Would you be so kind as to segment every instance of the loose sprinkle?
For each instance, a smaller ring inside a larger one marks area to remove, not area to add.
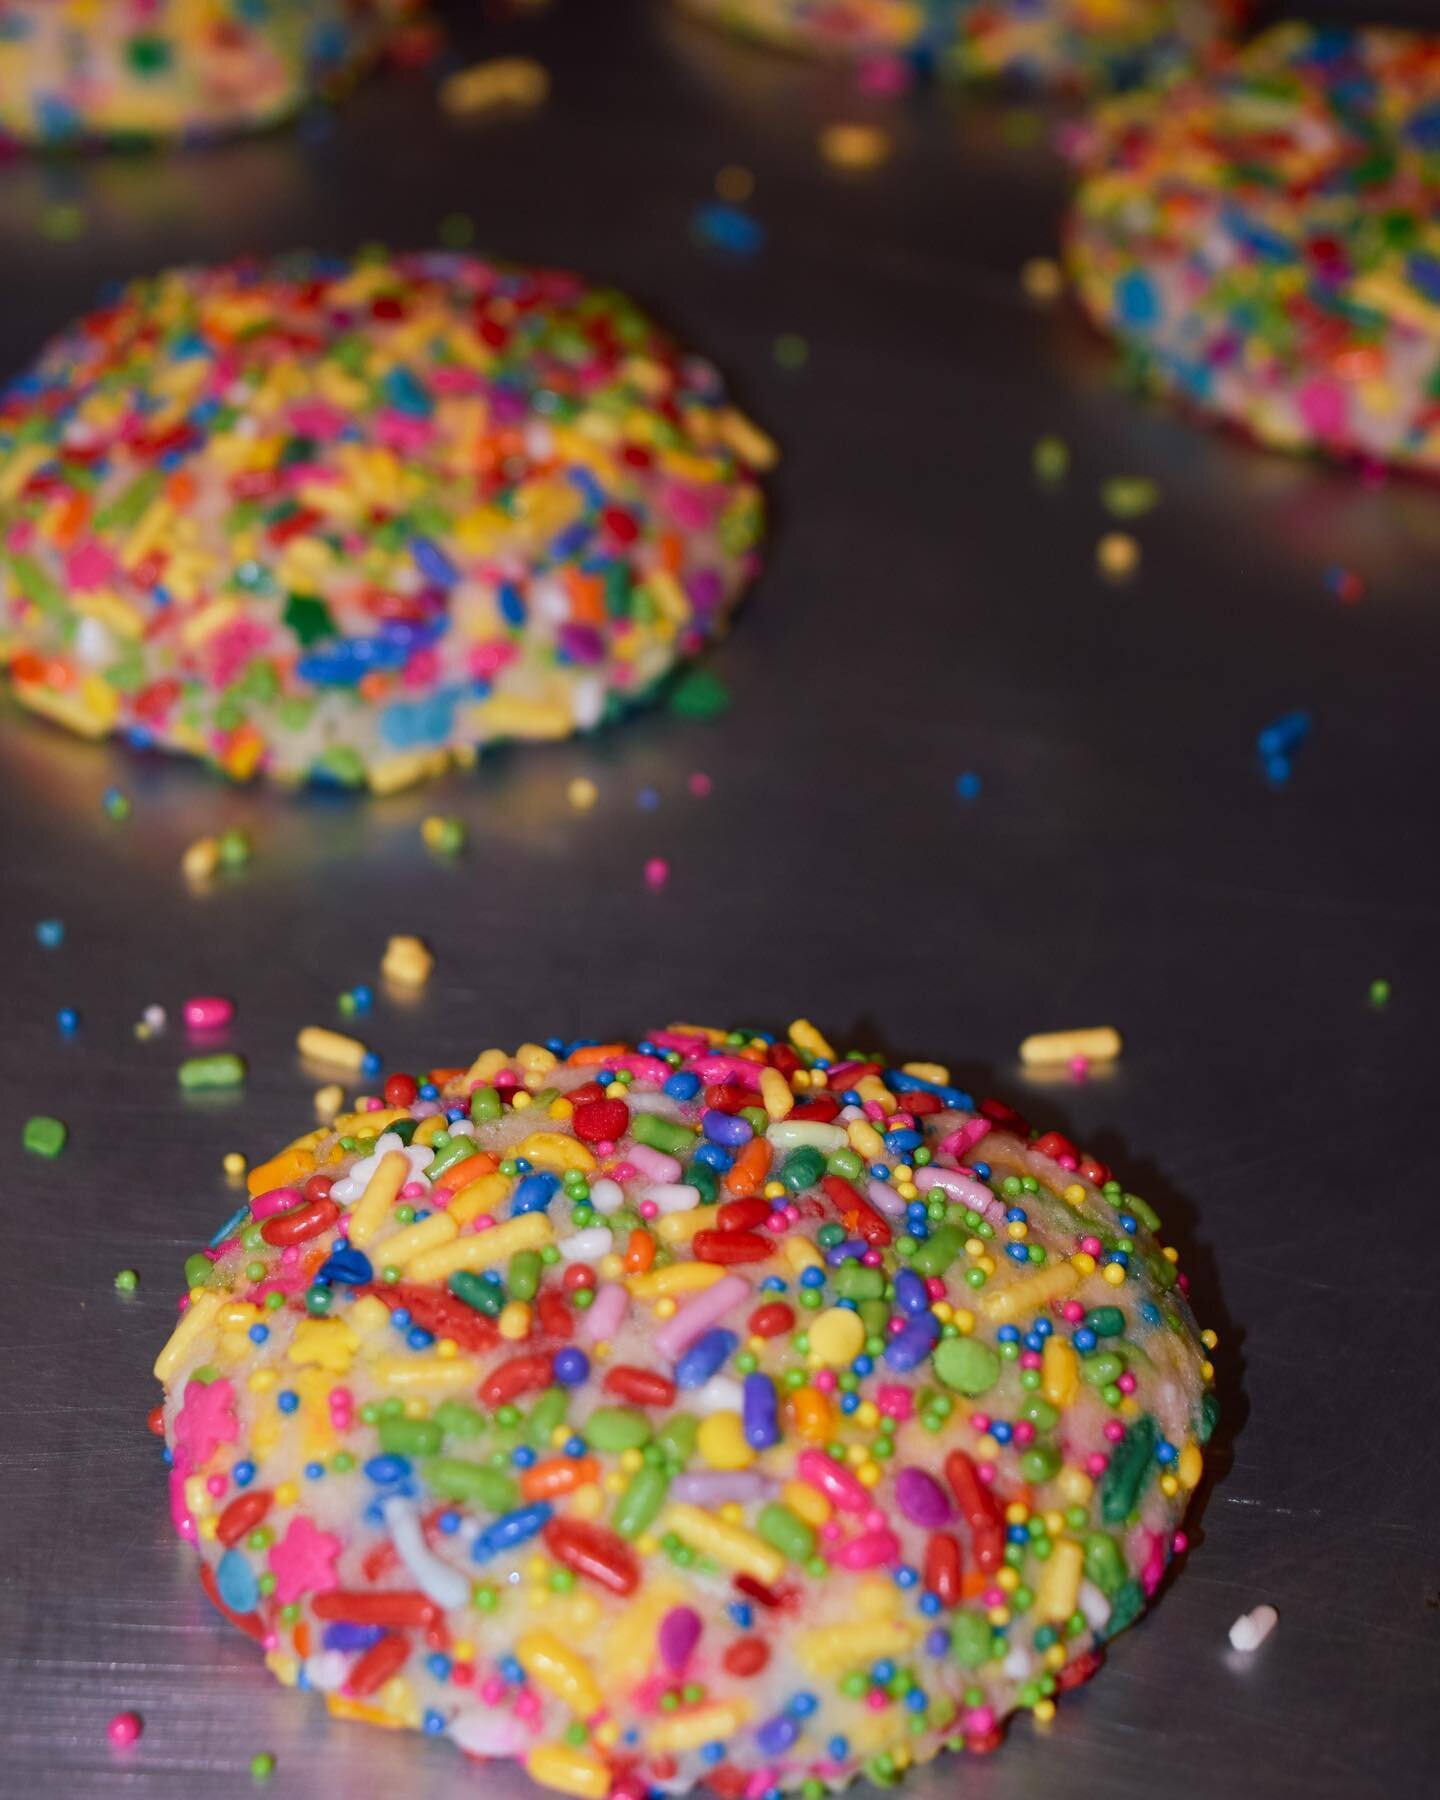
[[[58,949],[65,940],[65,927],[62,921],[55,919],[48,919],[37,922],[35,932],[37,940],[44,949]]]
[[[26,1150],[43,1157],[52,1158],[58,1157],[65,1147],[68,1136],[67,1126],[57,1118],[43,1115],[30,1117],[22,1129],[22,1144]]]
[[[414,935],[396,935],[389,938],[381,965],[382,974],[386,980],[412,990],[423,987],[428,982],[434,966],[434,957],[424,942]]]
[[[422,822],[421,835],[426,848],[435,854],[445,856],[458,856],[465,847],[467,839],[466,827],[459,818],[430,815]]]
[[[599,791],[594,781],[584,777],[576,777],[567,785],[566,794],[568,803],[573,810],[583,812],[591,810],[598,800]]]
[[[1242,1654],[1252,1653],[1259,1648],[1277,1626],[1279,1616],[1277,1609],[1268,1604],[1263,1604],[1237,1618],[1230,1627],[1228,1636],[1231,1647]]]
[[[861,123],[836,123],[823,128],[818,139],[822,157],[833,166],[854,170],[863,170],[880,166],[889,158],[892,148],[891,136],[878,127]]]
[[[132,1711],[122,1711],[113,1716],[106,1727],[108,1740],[113,1747],[121,1750],[137,1742],[143,1732],[143,1722],[139,1714]]]
[[[647,887],[653,891],[659,891],[667,884],[671,872],[669,863],[665,858],[655,857],[647,860],[644,870],[644,879]]]
[[[504,107],[531,108],[543,103],[550,93],[550,76],[543,66],[531,59],[522,57],[503,57],[475,64],[448,77],[440,88],[441,107],[450,115],[467,117]]]
[[[1122,1036],[1112,1027],[1095,1027],[1032,1034],[1023,1039],[1019,1047],[1020,1060],[1027,1066],[1067,1064],[1078,1058],[1086,1063],[1113,1060],[1121,1054]]]
[[[1043,305],[1049,305],[1060,297],[1064,289],[1064,278],[1060,265],[1052,258],[1045,256],[1037,256],[1027,260],[1021,269],[1021,283],[1024,294],[1030,301]]]
[[[1096,563],[1101,574],[1111,581],[1124,581],[1132,577],[1139,567],[1141,555],[1139,542],[1128,533],[1111,532],[1103,535],[1096,546]]]
[[[117,1291],[126,1294],[134,1293],[139,1285],[139,1274],[132,1268],[123,1268],[117,1272],[114,1278],[114,1286]]]
[[[177,1072],[180,1087],[187,1092],[232,1089],[243,1084],[246,1076],[246,1064],[239,1055],[229,1052],[190,1058],[181,1063]]]

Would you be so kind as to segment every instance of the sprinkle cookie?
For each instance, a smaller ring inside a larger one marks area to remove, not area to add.
[[[1037,1134],[1009,1107],[959,1092],[943,1068],[836,1051],[804,1020],[785,1039],[677,1025],[639,1042],[487,1049],[468,1068],[390,1075],[382,1091],[249,1173],[250,1200],[185,1267],[189,1295],[157,1366],[175,1526],[198,1550],[210,1600],[259,1644],[278,1679],[322,1692],[333,1715],[449,1736],[471,1757],[518,1759],[540,1785],[589,1800],[706,1785],[729,1800],[785,1789],[814,1797],[861,1774],[883,1784],[946,1747],[989,1752],[1017,1710],[1043,1721],[1101,1666],[1105,1644],[1137,1619],[1186,1540],[1180,1527],[1216,1416],[1209,1351],[1151,1207],[1057,1133]]]
[[[312,93],[331,91],[371,60],[395,26],[414,8],[407,0],[183,0],[0,0],[0,135],[50,146],[110,139],[209,138],[270,125],[293,113]]]
[[[1440,470],[1440,38],[1379,29],[1321,29],[1295,24],[1275,28],[1204,75],[1168,91],[1138,94],[1102,110],[1080,148],[1082,177],[1068,225],[1069,258],[1081,302],[1094,320],[1121,343],[1142,380],[1279,448]]]
[[[1155,67],[1172,65],[1215,41],[1238,17],[1246,0],[683,0],[689,9],[747,36],[815,54],[867,57],[903,54],[928,60],[961,77],[1065,88],[1127,85]]]
[[[590,727],[645,696],[670,669],[720,631],[754,566],[763,506],[750,470],[772,459],[770,442],[727,403],[714,369],[683,354],[620,294],[588,289],[571,274],[513,268],[463,255],[376,255],[351,262],[313,257],[173,272],[139,282],[59,338],[0,401],[0,632],[21,701],[76,731],[190,752],[230,775],[398,788],[500,739],[552,738]]]

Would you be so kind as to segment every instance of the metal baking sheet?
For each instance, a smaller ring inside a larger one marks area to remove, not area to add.
[[[0,366],[10,372],[109,282],[180,259],[430,237],[445,215],[469,214],[482,245],[621,283],[720,365],[784,448],[768,572],[713,666],[735,701],[712,725],[655,714],[589,741],[488,757],[476,773],[383,801],[231,790],[189,766],[74,741],[0,703],[3,1204],[7,1272],[0,1303],[0,1791],[33,1800],[118,1795],[251,1795],[251,1755],[276,1754],[273,1794],[525,1795],[512,1770],[469,1767],[446,1745],[331,1723],[316,1699],[281,1690],[201,1596],[192,1554],[171,1535],[157,1447],[143,1424],[186,1253],[231,1210],[222,1153],[263,1154],[307,1120],[314,1081],[292,1052],[297,1026],[334,1020],[338,992],[371,979],[390,932],[426,936],[439,962],[423,998],[379,1001],[365,1033],[401,1068],[537,1033],[631,1032],[675,1016],[779,1024],[804,1011],[842,1035],[955,1061],[964,1078],[1074,1132],[1156,1204],[1185,1252],[1201,1317],[1217,1326],[1224,1416],[1192,1550],[1161,1603],[1043,1735],[1023,1721],[992,1760],[941,1759],[911,1781],[911,1794],[1264,1800],[1434,1793],[1439,1632],[1433,1143],[1440,854],[1434,823],[1440,630],[1440,493],[1266,456],[1125,394],[1104,351],[1068,311],[1026,304],[1016,271],[1054,244],[1064,181],[1030,109],[927,93],[887,107],[860,100],[846,75],[748,51],[655,8],[573,1],[510,20],[455,8],[461,54],[526,52],[551,69],[554,98],[539,112],[458,125],[439,116],[428,77],[382,79],[321,124],[194,156],[8,162],[0,171]],[[218,990],[239,1003],[231,1040],[252,1066],[243,1096],[180,1096],[181,1030],[138,1043],[141,1010]],[[1127,1052],[1110,1073],[1045,1085],[1021,1075],[1013,1048],[1028,1030],[1105,1021],[1123,1028]],[[1119,473],[1159,482],[1137,578],[1117,587],[1094,572],[1101,481]],[[730,261],[692,243],[690,217],[728,164],[752,169],[764,251]],[[196,897],[178,869],[186,844],[226,824],[253,834],[250,871]],[[872,117],[894,137],[884,168],[847,177],[816,152],[822,124]],[[1296,706],[1315,721],[1287,785],[1267,784],[1254,752],[1258,728]],[[1262,1600],[1280,1608],[1279,1630],[1248,1662],[1226,1647],[1231,1619]],[[22,1121],[42,1110],[70,1121],[71,1147],[52,1165],[19,1150]],[[1048,432],[1072,446],[1071,477],[1051,493],[1030,478],[1032,444]],[[418,831],[432,811],[466,821],[467,853],[436,861]],[[117,1756],[104,1727],[121,1707],[146,1716],[141,1744]],[[807,340],[803,370],[777,366],[780,333]],[[565,797],[581,773],[601,791],[584,816]],[[1353,570],[1365,595],[1342,604],[1330,571]],[[63,948],[37,946],[37,920],[64,920]],[[652,856],[672,865],[661,893],[642,879]],[[102,805],[112,786],[133,802],[121,824]],[[133,1298],[113,1291],[121,1266],[142,1274]],[[63,1005],[84,1015],[73,1038],[55,1029]]]

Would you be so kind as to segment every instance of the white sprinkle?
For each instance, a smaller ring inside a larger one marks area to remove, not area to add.
[[[1229,1630],[1229,1641],[1232,1648],[1238,1652],[1247,1654],[1256,1651],[1278,1624],[1278,1612],[1272,1605],[1262,1604],[1236,1619]]]

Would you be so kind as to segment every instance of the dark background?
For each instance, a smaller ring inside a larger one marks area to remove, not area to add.
[[[274,1793],[523,1794],[512,1771],[468,1769],[449,1747],[329,1723],[318,1700],[281,1691],[200,1596],[192,1555],[171,1537],[157,1447],[143,1426],[185,1256],[232,1209],[221,1154],[265,1155],[307,1124],[315,1078],[292,1052],[299,1025],[335,1022],[338,992],[370,980],[391,931],[420,932],[439,958],[429,991],[408,1006],[382,996],[362,1032],[397,1067],[452,1061],[529,1035],[634,1032],[678,1016],[779,1026],[804,1011],[837,1036],[953,1060],[964,1077],[1075,1133],[1158,1206],[1185,1254],[1202,1320],[1217,1325],[1224,1414],[1193,1552],[1156,1614],[1116,1645],[1105,1677],[986,1764],[944,1758],[911,1784],[916,1795],[1251,1797],[1433,1794],[1440,1597],[1436,1526],[1434,1175],[1440,491],[1412,479],[1379,484],[1252,450],[1123,393],[1106,352],[1068,311],[1027,304],[1016,271],[1054,246],[1065,184],[1033,108],[945,93],[867,104],[846,74],[748,51],[650,6],[562,0],[530,19],[456,6],[456,59],[518,50],[548,65],[555,93],[541,112],[455,124],[438,114],[430,75],[376,81],[333,117],[204,155],[0,166],[0,367],[12,372],[109,281],[174,261],[375,239],[424,244],[447,214],[473,217],[479,244],[622,283],[719,365],[783,449],[768,572],[713,666],[735,695],[728,717],[707,726],[656,714],[588,742],[490,756],[477,773],[384,801],[230,790],[194,767],[77,742],[0,704],[3,987],[0,1098],[6,1276],[0,1295],[0,1793],[244,1796],[255,1751],[279,1755]],[[132,1022],[199,991],[231,994],[250,1075],[243,1097],[180,1098],[181,1029],[139,1044]],[[1029,1030],[1108,1021],[1126,1033],[1124,1060],[1084,1086],[1022,1077],[1013,1048]],[[1094,572],[1104,478],[1138,472],[1161,484],[1136,579],[1114,587]],[[765,251],[737,262],[695,248],[689,222],[726,163],[751,168]],[[228,824],[254,836],[249,872],[194,896],[177,866],[187,843]],[[894,136],[885,168],[847,176],[817,154],[821,125],[869,116]],[[1315,720],[1288,784],[1267,783],[1254,751],[1257,729],[1295,706]],[[1232,1618],[1263,1600],[1281,1609],[1279,1630],[1248,1662],[1226,1648]],[[19,1150],[22,1121],[43,1110],[70,1122],[71,1147],[52,1165]],[[1069,481],[1048,493],[1029,474],[1034,440],[1053,431],[1073,448]],[[468,850],[447,863],[420,846],[429,812],[465,820]],[[147,1717],[137,1750],[113,1756],[104,1725],[123,1706]],[[600,787],[594,811],[574,813],[565,786],[583,773]],[[802,371],[777,366],[780,333],[808,341]],[[1357,574],[1365,596],[1343,605],[1326,572]],[[34,922],[64,919],[64,948],[41,950]],[[660,894],[642,882],[650,856],[673,867]],[[127,823],[105,815],[109,787],[131,798]],[[112,1290],[122,1266],[142,1273],[136,1297]],[[55,1029],[63,1005],[84,1014],[73,1039]]]

